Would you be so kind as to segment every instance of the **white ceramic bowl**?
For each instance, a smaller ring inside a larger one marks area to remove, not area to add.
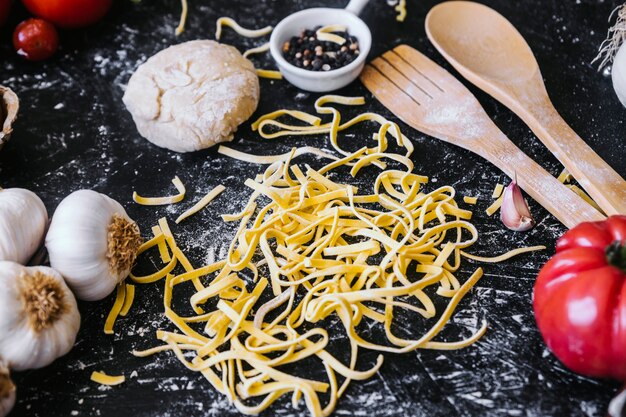
[[[312,92],[326,92],[336,90],[347,85],[358,77],[363,68],[372,43],[371,32],[365,23],[355,14],[345,9],[323,8],[311,8],[294,13],[281,21],[275,28],[270,39],[270,50],[272,55],[285,79],[297,87]],[[359,44],[360,53],[354,61],[343,67],[328,71],[312,71],[299,68],[291,64],[283,57],[282,46],[294,36],[298,36],[304,29],[312,29],[316,26],[324,26],[333,24],[340,24],[346,26],[349,34],[356,37]]]

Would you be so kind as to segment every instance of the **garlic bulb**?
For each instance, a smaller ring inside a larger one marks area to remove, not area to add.
[[[54,214],[46,239],[46,247],[48,251],[51,266],[59,271],[79,299],[91,301],[103,299],[113,291],[117,284],[127,277],[136,258],[137,251],[142,242],[138,226],[126,213],[124,209],[118,202],[104,195],[91,190],[80,190],[71,194],[62,201]]]
[[[33,256],[43,239],[48,221],[48,216],[44,204],[36,194],[28,190],[19,188],[11,188],[9,189],[0,189],[0,261],[11,261],[24,264]]]
[[[516,231],[526,231],[532,228],[535,224],[526,201],[523,196],[521,190],[514,179],[510,185],[505,188],[503,195],[503,199],[500,211],[500,218],[504,225],[511,230]]]
[[[0,266],[0,336],[0,357],[7,362],[10,368],[18,371],[43,367],[69,352],[73,345],[80,325],[80,318],[75,298],[59,273],[51,268],[42,266],[32,267],[25,267],[13,262],[1,261]]]
[[[604,73],[607,74],[608,66],[612,62],[612,80],[614,88],[621,103],[626,107],[626,2],[612,11],[609,17],[609,21],[616,15],[616,20],[613,26],[609,28],[607,38],[602,42],[598,53],[591,63],[600,62],[598,71],[605,69]]]
[[[612,79],[613,85],[618,97],[623,105],[626,107],[626,43],[623,43],[619,49],[614,59],[612,69]]]
[[[15,403],[16,395],[16,389],[11,379],[9,370],[4,363],[0,362],[0,417],[4,417],[8,415]]]

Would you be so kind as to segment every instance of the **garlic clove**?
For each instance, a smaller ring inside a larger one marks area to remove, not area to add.
[[[0,356],[11,368],[18,371],[43,367],[69,352],[75,341],[80,325],[80,316],[75,299],[60,273],[49,267],[25,267],[13,262],[1,261],[0,266],[0,287],[4,289],[0,294]]]
[[[19,101],[17,95],[10,89],[6,87],[0,86],[0,150],[9,139],[12,132],[12,126],[16,119],[19,108]]]
[[[137,251],[142,242],[139,229],[136,224],[126,213],[123,207],[113,199],[91,190],[80,190],[71,194],[60,203],[55,212],[46,239],[46,245],[49,255],[51,266],[59,271],[79,299],[93,301],[102,299],[111,293],[119,282],[127,277],[136,258]]]
[[[505,189],[503,195],[503,199],[500,211],[500,218],[504,225],[509,229],[515,231],[526,231],[532,228],[536,224],[531,214],[527,203],[523,196],[522,191],[514,179]]]
[[[8,368],[4,363],[0,361],[0,417],[4,417],[8,415],[12,409],[15,403],[16,397],[16,388],[12,381],[10,377],[10,372]]]
[[[48,215],[44,204],[36,194],[29,190],[18,188],[0,189],[0,236],[0,261],[9,261],[26,264],[39,247],[43,239],[48,223]]]

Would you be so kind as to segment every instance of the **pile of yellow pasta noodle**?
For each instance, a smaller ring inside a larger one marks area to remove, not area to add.
[[[317,169],[296,164],[298,149],[273,157],[257,157],[222,147],[220,152],[246,160],[271,163],[264,173],[245,181],[252,194],[241,213],[222,215],[226,222],[240,222],[225,259],[195,270],[179,248],[164,218],[153,230],[155,237],[142,246],[140,253],[157,247],[165,267],[148,276],[130,276],[137,284],[165,280],[164,310],[176,331],[159,330],[156,335],[161,345],[134,354],[144,356],[171,350],[187,368],[201,373],[244,414],[258,414],[283,395],[291,395],[295,407],[303,398],[312,416],[329,416],[351,381],[371,378],[384,362],[381,354],[368,369],[357,369],[357,358],[363,349],[400,354],[417,349],[458,349],[472,344],[486,332],[486,323],[467,339],[452,342],[435,340],[463,297],[482,276],[481,268],[463,280],[456,276],[464,249],[476,242],[477,230],[469,221],[472,213],[456,205],[454,188],[445,185],[430,191],[423,188],[429,179],[412,172],[411,145],[396,124],[368,112],[342,123],[340,113],[332,104],[363,104],[362,98],[324,96],[315,104],[318,115],[332,115],[332,121],[323,124],[317,116],[286,109],[262,117],[253,125],[264,137],[327,133],[340,158],[314,148],[306,149],[320,156],[331,158],[331,162]],[[338,132],[363,121],[377,121],[380,127],[374,135],[376,146],[349,153],[338,144]],[[330,316],[338,317],[347,338],[346,351],[350,359],[344,363],[327,350],[330,342],[340,336],[319,323]],[[427,329],[418,339],[408,340],[394,334],[394,317],[409,314]],[[355,177],[363,167],[381,170],[369,191],[333,180],[347,170]],[[195,314],[184,316],[176,312],[172,304],[173,294],[189,284],[195,287],[189,302]],[[298,374],[300,361],[316,360],[327,376],[322,380],[312,380]],[[359,330],[365,321],[380,326],[387,336],[385,342],[368,340]],[[387,152],[388,137],[394,139],[405,154]],[[305,125],[291,125],[275,120],[287,116],[303,121]],[[445,301],[443,311],[437,311],[435,297]],[[171,274],[179,263],[186,272]]]

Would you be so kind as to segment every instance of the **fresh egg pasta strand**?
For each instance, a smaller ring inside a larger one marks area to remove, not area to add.
[[[259,118],[254,126],[264,136],[263,126],[283,128],[282,135],[317,132],[336,136],[342,129],[366,121],[378,122],[377,145],[336,157],[316,148],[296,148],[282,155],[259,157],[222,147],[220,153],[253,163],[270,164],[264,172],[245,181],[252,191],[241,213],[223,216],[227,220],[240,222],[225,259],[195,270],[177,244],[165,220],[160,220],[154,237],[142,250],[167,244],[172,254],[172,262],[179,262],[186,271],[174,277],[168,270],[154,273],[165,276],[163,303],[166,318],[178,329],[173,332],[157,331],[157,339],[165,344],[135,354],[139,356],[171,351],[188,369],[201,373],[217,391],[225,395],[243,413],[259,413],[287,394],[295,404],[303,399],[312,416],[329,415],[352,380],[370,379],[384,362],[382,354],[363,371],[356,368],[360,347],[384,353],[400,353],[420,349],[456,350],[470,345],[485,335],[486,323],[465,339],[446,343],[434,340],[448,322],[463,298],[483,275],[480,267],[466,280],[458,273],[462,256],[483,259],[463,252],[479,238],[469,211],[458,208],[453,187],[443,186],[429,192],[422,189],[429,179],[412,173],[411,146],[397,125],[375,114],[361,115],[341,124],[341,114],[331,104],[354,105],[362,100],[348,97],[324,96],[315,103],[319,115],[332,115],[333,121],[323,124],[318,116],[284,109]],[[377,177],[372,194],[359,194],[356,187],[336,182],[337,168],[348,167],[356,177],[362,168],[376,165],[384,171]],[[331,331],[315,325],[332,315],[338,317],[349,342],[350,358],[346,365],[327,351]],[[395,336],[391,326],[400,309],[419,318],[435,320],[427,331],[409,340]],[[179,286],[191,281],[200,283],[188,299],[197,314],[182,318],[174,309],[173,297]],[[315,361],[324,367],[327,381],[309,380],[298,375],[298,366],[304,359]],[[319,169],[301,169],[294,160],[306,152],[333,159]],[[364,321],[384,328],[386,338],[376,343],[366,340],[357,330]],[[387,152],[389,133],[408,154]],[[309,126],[291,126],[273,119],[289,115]],[[404,165],[406,170],[386,170],[388,159]],[[218,308],[208,313],[200,312],[200,306],[215,302]],[[446,307],[439,313],[433,300],[440,296]],[[193,328],[203,324],[204,334]],[[336,376],[345,378],[340,386]],[[494,259],[506,259],[505,254]]]
[[[270,34],[274,28],[271,26],[267,26],[263,28],[257,29],[247,29],[242,27],[233,19],[229,17],[221,17],[217,19],[216,26],[216,32],[215,36],[216,40],[220,40],[223,26],[229,27],[235,31],[239,35],[249,38],[254,38],[264,36]]]

